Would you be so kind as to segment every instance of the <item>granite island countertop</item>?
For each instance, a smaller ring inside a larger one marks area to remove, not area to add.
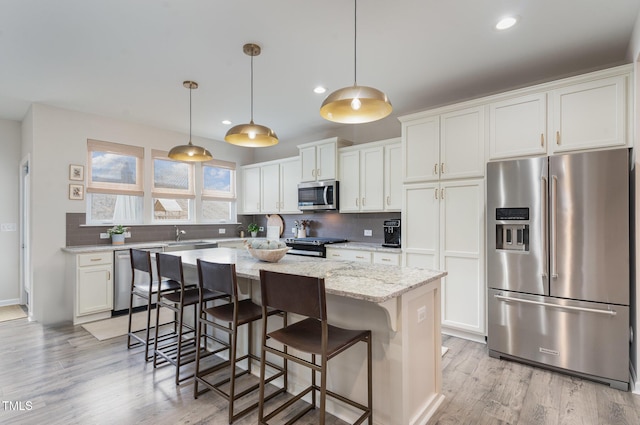
[[[170,252],[170,254],[181,256],[184,266],[195,266],[198,258],[206,261],[236,264],[236,274],[241,277],[259,281],[259,271],[263,269],[272,271],[324,278],[326,293],[377,303],[381,303],[400,296],[405,293],[446,276],[446,272],[418,268],[343,261],[292,255],[287,255],[277,263],[269,263],[260,261],[254,258],[245,250],[225,248],[206,249]]]

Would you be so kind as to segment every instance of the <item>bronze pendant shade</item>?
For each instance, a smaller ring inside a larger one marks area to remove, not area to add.
[[[169,152],[168,157],[175,160],[191,162],[204,162],[213,159],[212,155],[206,148],[198,146],[192,144],[191,135],[192,130],[191,125],[192,116],[191,111],[191,91],[198,88],[198,83],[191,81],[184,81],[183,86],[189,89],[189,106],[190,104],[189,113],[189,141],[187,145],[181,145],[173,147]]]
[[[249,43],[243,46],[243,52],[247,55],[251,57],[251,121],[247,124],[240,124],[233,127],[225,134],[225,141],[231,144],[246,147],[266,147],[278,144],[278,139],[274,131],[268,127],[254,123],[253,118],[253,57],[258,56],[261,52],[261,48],[256,44]]]
[[[392,106],[386,94],[380,90],[370,87],[357,85],[357,0],[354,0],[354,82],[353,86],[345,87],[335,91],[327,96],[320,109],[320,114],[323,118],[333,122],[351,124],[363,123],[375,121],[383,118],[389,115],[392,111]]]

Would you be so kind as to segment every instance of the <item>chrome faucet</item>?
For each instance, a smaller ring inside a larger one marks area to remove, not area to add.
[[[174,229],[175,227],[175,233],[176,241],[177,243],[180,239],[181,235],[185,235],[186,233],[186,231],[184,230],[180,230],[175,224]]]

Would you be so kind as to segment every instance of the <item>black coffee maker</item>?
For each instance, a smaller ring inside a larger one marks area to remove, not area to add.
[[[384,220],[384,243],[381,245],[384,247],[401,248],[401,232],[400,219],[393,219],[391,220]]]

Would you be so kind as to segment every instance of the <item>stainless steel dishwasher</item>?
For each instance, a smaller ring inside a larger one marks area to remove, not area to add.
[[[115,276],[114,283],[114,307],[112,315],[124,314],[128,312],[129,304],[130,290],[132,279],[132,270],[129,250],[116,250],[114,253],[114,272]],[[157,279],[156,275],[155,256],[155,252],[163,252],[163,247],[152,247],[140,249],[151,252],[152,267],[154,279]],[[146,300],[135,296],[133,302],[133,308],[145,305]],[[148,279],[147,275],[140,276],[140,279]],[[155,304],[155,299],[151,301]]]

